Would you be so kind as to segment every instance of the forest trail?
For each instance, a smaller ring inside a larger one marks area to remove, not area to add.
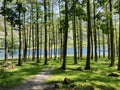
[[[11,90],[53,90],[53,85],[47,85],[46,83],[47,79],[49,79],[51,77],[53,69],[50,68],[48,69],[41,70],[43,71],[38,74],[34,76],[34,77],[29,80],[18,86]]]

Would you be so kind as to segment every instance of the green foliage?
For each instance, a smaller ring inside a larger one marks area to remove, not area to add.
[[[116,0],[115,5],[114,3],[114,8],[116,9],[115,13],[119,14],[118,13],[120,14],[120,13],[119,9],[120,11],[119,0]]]
[[[11,56],[12,48],[12,46],[14,50],[14,54],[17,52],[15,52],[17,48],[18,50],[19,45],[18,40],[14,38],[13,41],[13,43],[9,38],[8,43],[8,52]],[[6,41],[2,40],[1,46],[4,47],[5,42]]]
[[[69,13],[69,16],[73,16],[74,11],[75,12],[75,16],[77,16],[84,20],[88,17],[87,16],[83,8],[80,4],[75,4],[75,7],[73,4],[69,11],[70,15]]]
[[[59,22],[61,23],[61,27],[59,29],[59,33],[63,33],[62,32],[64,33],[65,29],[65,20],[63,19]],[[69,26],[68,25],[68,27],[69,27]]]
[[[105,5],[108,1],[109,0],[96,0],[99,5],[100,6],[101,6]]]
[[[17,24],[18,26],[19,24],[22,25],[22,20],[19,20],[19,16],[18,13],[25,13],[27,9],[24,7],[22,3],[17,3],[19,2],[15,3],[17,4],[11,5],[11,7],[7,7],[7,4],[6,7],[2,6],[1,8],[1,12],[0,13],[2,16],[6,16],[7,21],[9,21],[13,27],[14,26]],[[13,0],[8,0],[6,1],[10,2]],[[15,9],[15,10],[14,11],[14,9]]]

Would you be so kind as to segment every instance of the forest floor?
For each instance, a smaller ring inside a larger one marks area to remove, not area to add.
[[[35,63],[34,61],[24,62],[22,66],[13,66],[13,68],[6,69],[8,68],[6,67],[2,67],[2,65],[1,64],[0,81],[0,90],[57,90],[55,89],[60,90],[120,90],[120,71],[117,70],[117,66],[118,60],[116,59],[115,65],[116,66],[112,67],[109,66],[110,62],[107,57],[103,58],[98,58],[98,62],[96,62],[93,60],[91,60],[91,70],[84,70],[84,69],[86,62],[86,57],[82,57],[84,58],[82,60],[78,60],[78,64],[76,66],[75,64],[73,65],[74,62],[73,57],[67,57],[67,69],[65,70],[60,69],[62,63],[59,59],[53,60],[55,59],[51,59],[47,62],[50,64],[46,65],[43,65],[44,60],[41,60],[41,63]]]
[[[53,85],[49,84],[49,86],[46,82],[48,78],[49,79],[51,76],[54,69],[52,68],[48,68],[50,69],[44,69],[38,74],[33,77],[29,80],[26,81],[20,85],[17,86],[12,89],[9,89],[5,88],[7,89],[1,88],[0,89],[1,90],[53,90]]]

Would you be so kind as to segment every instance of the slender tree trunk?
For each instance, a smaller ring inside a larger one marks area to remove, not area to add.
[[[44,64],[45,65],[49,64],[48,63],[47,56],[47,11],[46,0],[44,0],[44,14],[45,12],[44,16],[44,20],[45,32],[45,41],[44,54],[45,59]]]
[[[13,60],[14,56],[13,58],[14,51],[14,47],[13,46],[14,42],[13,37],[13,26],[11,22],[11,40],[12,44],[11,45],[11,50],[12,60],[13,62]]]
[[[111,50],[110,46],[111,48],[110,41],[110,34],[108,34],[108,39],[107,37],[108,43],[108,58],[110,61],[111,57]]]
[[[29,46],[28,48],[29,38],[29,25],[28,23],[26,27],[27,33],[26,31],[27,36],[26,39],[27,51],[27,62],[29,60],[28,57],[28,52],[29,48],[28,50]],[[27,20],[28,22],[28,19]]]
[[[79,60],[80,58],[80,34],[79,29],[77,29],[77,56]],[[80,28],[79,27],[79,23],[77,19],[77,28]]]
[[[58,37],[57,33],[57,29],[59,26],[57,24],[56,29],[56,56],[57,58],[58,50],[58,46],[57,48],[58,42],[57,36]]]
[[[88,20],[87,24],[88,22],[87,33],[87,58],[86,63],[85,70],[90,70],[90,45],[91,31],[91,22],[90,9],[90,1],[88,0],[87,3],[87,12]]]
[[[118,34],[117,30],[117,26],[116,28],[117,22],[115,19],[115,44],[116,42],[115,47],[116,47],[115,50],[116,54],[115,52],[116,55],[114,55],[118,57],[118,53],[119,52],[118,48],[119,50],[118,45],[118,36],[117,32]]]
[[[119,54],[118,61],[118,70],[120,70],[120,0],[119,1],[119,51],[118,56]]]
[[[51,52],[51,49],[50,51],[51,47],[51,42],[50,44],[51,40],[51,30],[50,32],[51,25],[49,23],[49,28],[48,26],[49,30],[48,33],[49,31],[48,37],[49,41],[48,39],[49,43],[48,41],[49,45],[48,44],[49,49],[49,60],[51,55],[50,56]],[[50,9],[51,8],[50,5],[50,0],[48,0],[48,14],[49,22],[51,20],[51,16]]]
[[[101,45],[100,41],[101,43],[100,38],[100,29],[98,29],[98,43],[99,49],[98,47],[99,51],[99,58],[101,55],[101,50],[100,52],[101,46],[99,45]]]
[[[98,59],[97,56],[97,40],[96,27],[96,22],[94,17],[94,29],[93,27],[94,31],[94,49],[95,59],[96,63]],[[96,11],[95,13],[96,8],[95,4],[95,0],[93,0],[93,14],[95,18],[95,15]]]
[[[37,31],[36,35],[37,39],[36,37],[37,41],[37,59],[36,63],[40,63],[39,56],[39,25],[38,21],[39,17],[38,7],[36,7],[37,11],[36,9],[36,17],[37,21],[36,28],[37,30],[35,31]],[[36,3],[37,3],[37,2],[36,1]]]
[[[51,41],[51,37],[50,39],[51,36],[49,31],[49,57],[50,59],[51,53],[51,42],[50,44]],[[49,30],[50,30],[50,24],[49,26]]]
[[[75,0],[73,0],[73,8],[74,6],[73,15],[73,24],[72,22],[73,28],[73,38],[74,50],[74,64],[77,64],[77,57],[76,44],[76,24],[75,17],[76,19],[75,14]]]
[[[62,32],[63,34],[61,27],[61,9],[60,4],[60,0],[59,1],[59,10],[60,22],[60,30],[61,28],[60,35],[60,62],[62,59],[62,53],[63,47],[62,49],[63,43],[62,45],[63,40],[62,37],[63,39],[63,35]]]
[[[105,42],[104,39],[105,41],[104,33],[103,34],[103,57],[105,57]]]
[[[7,35],[8,37],[7,33],[6,20],[6,12],[3,14],[5,14],[4,17],[4,25],[5,37],[5,63],[3,64],[7,65],[8,59],[7,61],[8,57],[8,48]],[[4,9],[6,9],[6,0],[4,0]]]
[[[29,49],[28,54],[28,59],[30,59],[31,47],[31,33],[32,27],[32,23],[30,21],[30,25],[29,38],[29,47],[28,45]],[[32,18],[30,13],[30,19],[32,22]]]
[[[21,40],[21,24],[19,23],[19,57],[18,62],[18,66],[21,66],[22,65],[21,54],[22,43]],[[18,4],[19,14],[19,20],[20,22],[20,14],[21,16],[20,10],[21,4]]]
[[[35,35],[34,31],[34,28],[33,17],[34,19],[33,14],[33,4],[31,4],[32,11],[31,15],[32,13],[31,18],[32,16],[32,61],[36,60],[35,59],[35,43],[34,40],[35,42],[34,33]]]
[[[68,10],[68,0],[65,0],[65,13],[66,11],[65,16],[65,26],[64,37],[63,50],[63,60],[61,68],[64,70],[66,70],[66,63],[67,49],[67,45],[68,31],[68,12],[67,14]]]
[[[83,21],[79,20],[80,24],[80,59],[82,60],[83,48],[83,39],[82,26],[82,22]]]
[[[53,35],[53,39],[54,51],[54,61],[56,59],[56,55],[55,42],[55,33],[54,26],[54,22],[53,9],[53,2],[52,5],[52,17],[53,29],[53,33],[52,31]]]
[[[27,45],[26,34],[25,21],[25,12],[23,15],[24,24],[23,28],[24,32],[23,31],[24,37],[23,35],[24,39],[24,60],[26,63],[27,59]]]
[[[51,57],[52,59],[53,51],[52,45],[53,47],[53,41],[51,39]]]
[[[91,59],[93,59],[93,36],[92,27],[91,30]]]
[[[40,38],[40,60],[42,56],[42,33],[43,35],[42,30],[42,25],[41,25]],[[41,21],[41,23],[42,23],[42,22]]]
[[[112,14],[112,2],[113,1],[109,0],[110,11],[111,13],[110,26],[110,33],[111,45],[111,61],[110,66],[114,66],[114,60],[115,62],[114,57],[114,31],[113,27]]]

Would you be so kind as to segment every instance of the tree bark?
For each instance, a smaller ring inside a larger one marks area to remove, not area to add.
[[[119,51],[118,56],[119,54],[118,61],[118,70],[120,70],[120,0],[119,1]]]
[[[110,33],[111,45],[111,61],[110,66],[114,66],[114,60],[115,62],[114,57],[114,31],[113,27],[112,14],[112,2],[113,1],[109,0],[109,5],[111,14],[110,25]]]
[[[44,54],[45,62],[44,60],[44,65],[47,65],[48,64],[47,55],[47,11],[46,0],[44,0],[44,23],[45,29],[44,27],[45,31],[45,41]]]
[[[39,20],[39,15],[38,8],[40,7],[36,7],[37,11],[36,9],[36,17],[37,21],[36,28],[37,29],[36,32],[37,30],[36,36],[37,38],[36,37],[37,41],[37,59],[36,63],[40,63],[39,56],[39,25],[38,18]],[[36,3],[37,3],[37,2],[36,1]]]
[[[88,23],[87,30],[87,58],[86,63],[85,70],[90,70],[91,69],[90,64],[90,45],[91,31],[91,22],[90,9],[90,1],[88,0],[87,3],[87,14],[88,18],[87,25]]]
[[[4,63],[6,66],[8,62],[7,58],[8,60],[8,48],[7,35],[8,37],[7,33],[6,20],[6,11],[5,11],[4,15],[5,13],[4,18],[4,25],[5,37],[5,63]],[[4,0],[4,9],[6,10],[6,2],[8,1]]]
[[[21,38],[21,24],[19,23],[19,57],[18,62],[18,66],[21,66],[22,65],[21,54],[22,43]],[[18,3],[18,7],[19,15],[19,21],[21,20],[20,17],[21,14],[20,9],[21,5],[22,4]]]
[[[63,60],[62,64],[61,69],[66,70],[66,63],[67,49],[67,45],[68,31],[68,0],[65,0],[65,27],[64,36],[63,49]]]
[[[98,59],[97,56],[97,38],[96,31],[96,27],[95,14],[96,7],[95,4],[95,0],[93,0],[93,9],[94,21],[94,29],[93,27],[94,31],[94,49],[95,59],[96,63]]]
[[[75,17],[76,19],[75,12],[75,0],[73,0],[73,8],[74,6],[73,13],[73,19],[72,23],[73,27],[73,40],[74,52],[74,64],[77,64],[77,57],[76,44],[76,22]]]

